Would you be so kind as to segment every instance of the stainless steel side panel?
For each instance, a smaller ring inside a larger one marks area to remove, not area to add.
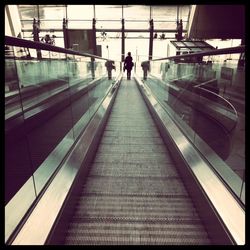
[[[11,201],[5,207],[5,240],[6,242],[17,225],[23,217],[28,209],[32,204],[34,201],[36,197],[34,186],[33,177],[30,177],[22,187],[15,195]],[[23,193],[26,193],[25,197],[24,199]]]

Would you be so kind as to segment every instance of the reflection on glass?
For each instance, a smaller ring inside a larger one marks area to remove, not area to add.
[[[102,102],[103,98],[106,94],[106,93],[112,82],[113,81],[108,80],[107,77],[107,69],[105,65],[106,61],[99,59],[95,59],[94,63],[95,67],[95,74],[96,80],[95,87],[90,90],[89,92],[90,108],[90,112],[91,116],[92,116]]]
[[[14,51],[20,50],[9,46],[5,46],[5,172],[5,202],[5,241],[9,237],[36,197],[36,189],[31,177],[33,172],[29,152],[28,144],[25,135],[25,122],[24,115],[22,112],[22,103],[21,94],[23,90],[20,86],[17,72],[16,61],[14,58]]]
[[[28,179],[32,174],[32,168],[31,164],[27,145],[27,141],[25,137],[25,130],[24,117],[22,113],[22,103],[21,94],[24,89],[20,89],[19,81],[17,71],[16,63],[15,59],[9,58],[7,57],[15,55],[12,47],[7,46],[5,51],[6,55],[5,64],[5,204],[7,204],[16,193]],[[34,186],[33,188],[33,194],[35,194]]]
[[[26,119],[26,136],[28,140],[30,158],[31,158],[34,175],[34,181],[37,188],[37,193],[41,190],[62,159],[59,154],[56,158],[50,156],[56,153],[57,146],[70,131],[72,124],[70,108],[66,108],[70,103],[67,72],[65,68],[64,60],[54,55],[55,58],[44,59],[49,56],[47,54],[56,52],[41,51],[44,56],[43,60],[32,59],[21,60],[18,64],[18,73],[21,85],[24,91],[21,96]],[[68,144],[68,150],[74,141],[71,134],[71,143]]]
[[[55,172],[61,165],[65,157],[78,137],[92,118],[118,74],[115,70],[111,79],[107,80],[107,70],[105,66],[106,60],[42,50],[42,59],[37,59],[37,53],[35,49],[5,46],[5,162],[5,184],[6,224],[7,239],[29,208],[34,199],[39,195]],[[12,208],[19,204],[18,215],[12,216],[15,212]],[[118,71],[120,64],[115,62]]]
[[[67,69],[69,80],[70,88],[71,104],[73,124],[74,137],[77,138],[89,121],[90,117],[89,112],[90,103],[88,90],[88,86],[92,80],[91,67],[89,66],[91,62],[90,58],[85,58],[78,56],[71,55],[67,55],[67,59],[66,61]]]
[[[202,63],[183,63],[166,60],[156,61],[151,62],[149,78],[146,83],[152,90],[168,111],[178,122],[183,130],[189,138],[198,148],[202,146],[201,141],[205,142],[208,147],[214,152],[214,156],[209,155],[205,155],[209,162],[216,162],[218,168],[223,165],[222,169],[230,167],[237,175],[230,177],[233,178],[230,186],[236,194],[241,198],[244,204],[244,189],[242,192],[242,184],[244,180],[245,166],[245,95],[245,67],[238,64],[239,54],[222,55],[211,57],[204,57]],[[224,175],[226,182],[230,183],[230,178]],[[239,177],[242,181],[235,182]]]

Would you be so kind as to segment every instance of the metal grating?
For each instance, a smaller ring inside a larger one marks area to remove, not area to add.
[[[124,80],[121,85],[94,161],[87,179],[83,186],[82,192],[76,205],[74,215],[70,223],[65,241],[65,245],[207,245],[211,243],[189,196],[177,172],[167,149],[157,130],[144,102],[134,82]]]

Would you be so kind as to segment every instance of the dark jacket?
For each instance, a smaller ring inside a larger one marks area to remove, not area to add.
[[[132,63],[133,58],[131,56],[127,56],[125,59],[124,64],[124,68],[128,70],[129,71],[131,71],[134,65],[133,61]]]
[[[108,71],[109,70],[116,69],[114,63],[114,61],[107,61],[106,60],[105,65]]]

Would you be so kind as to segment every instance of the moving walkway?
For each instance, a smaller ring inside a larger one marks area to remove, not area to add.
[[[8,244],[18,245],[37,244],[60,244],[71,245],[98,244],[133,245],[154,244],[181,245],[245,244],[244,225],[245,213],[243,207],[217,174],[192,145],[154,96],[147,85],[143,83],[136,74],[132,80],[124,80],[121,73],[107,89],[102,100],[97,106],[84,130],[79,133],[69,152],[55,171],[23,219],[9,239]]]
[[[72,218],[67,229],[64,244],[126,244],[147,244],[211,244],[210,240],[204,226],[175,166],[170,153],[164,143],[142,98],[134,80],[123,80],[120,87],[113,107],[88,175],[85,182],[81,183],[82,188],[75,207]]]

